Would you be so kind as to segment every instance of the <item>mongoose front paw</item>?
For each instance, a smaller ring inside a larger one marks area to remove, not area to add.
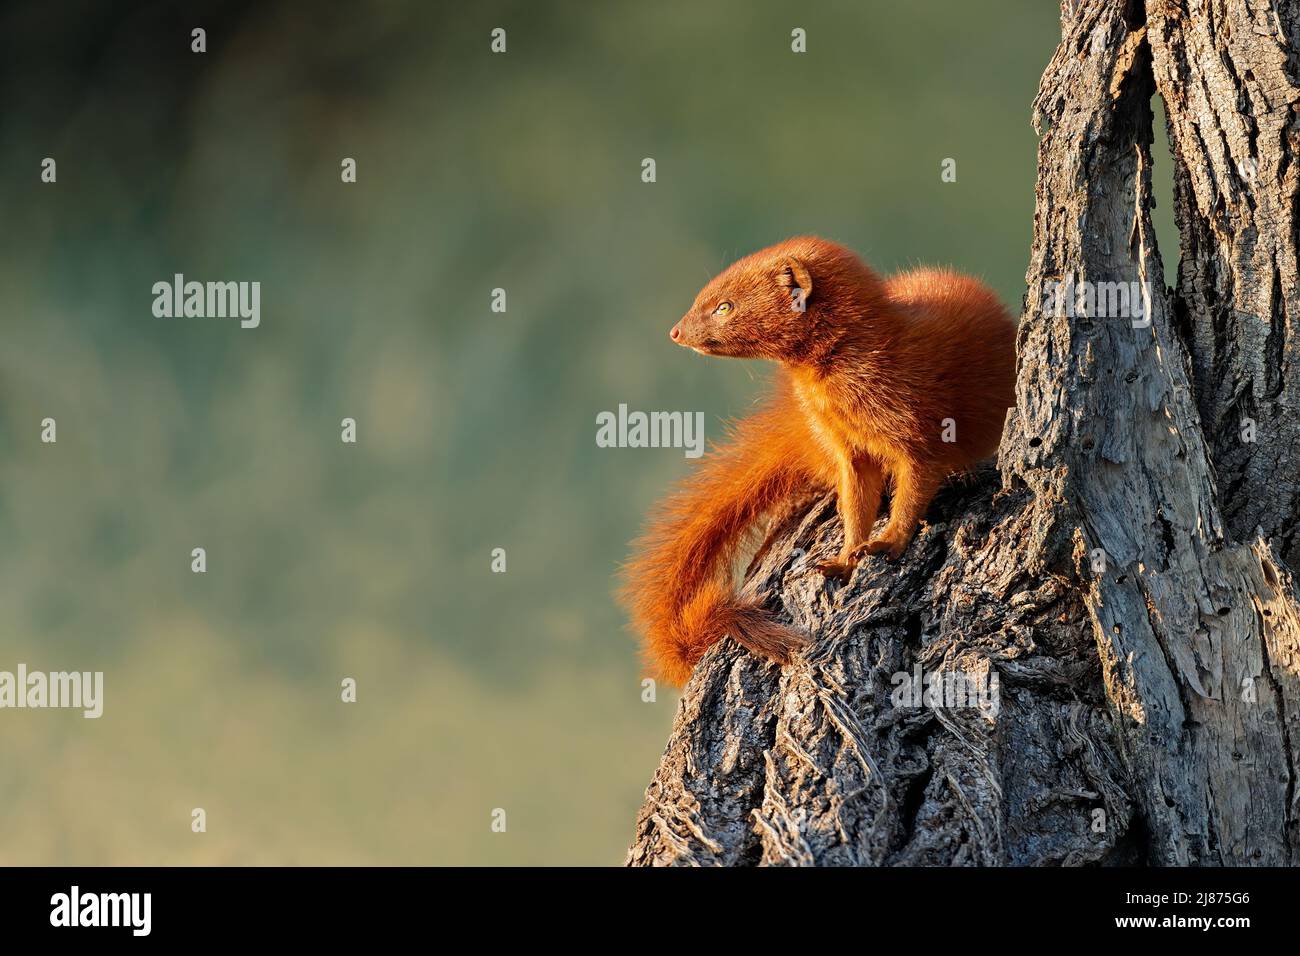
[[[869,555],[882,554],[891,560],[899,558],[905,551],[909,542],[907,539],[898,539],[881,536],[873,539],[855,548],[854,555],[859,558]]]
[[[825,576],[841,583],[847,583],[851,577],[856,561],[829,560],[820,562],[814,568]]]

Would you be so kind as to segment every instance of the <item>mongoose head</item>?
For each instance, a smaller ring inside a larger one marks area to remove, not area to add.
[[[703,354],[794,362],[807,358],[826,337],[817,332],[862,312],[881,294],[879,281],[854,253],[840,245],[817,237],[800,237],[773,245],[736,261],[704,287],[685,316],[670,331],[671,340]]]

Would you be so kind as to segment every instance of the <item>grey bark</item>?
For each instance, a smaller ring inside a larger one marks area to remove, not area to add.
[[[1065,0],[1060,44],[1043,77],[1032,115],[1041,135],[1034,227],[1020,335],[1017,396],[993,467],[940,493],[920,534],[899,562],[868,558],[844,587],[822,577],[812,565],[837,551],[841,531],[831,494],[774,527],[742,586],[815,637],[809,652],[784,669],[756,660],[728,640],[709,651],[685,691],[670,740],[639,815],[628,864],[1078,865],[1122,862],[1183,865],[1294,864],[1300,847],[1295,779],[1300,730],[1300,610],[1291,573],[1300,565],[1300,424],[1294,364],[1300,297],[1296,273],[1299,3],[1258,0]],[[1151,221],[1152,95],[1166,102],[1181,249],[1177,288],[1167,291]],[[1066,279],[1144,284],[1148,325],[1123,317],[1064,317],[1044,305],[1046,283]],[[998,709],[898,705],[894,688],[919,665],[923,671],[998,678]]]

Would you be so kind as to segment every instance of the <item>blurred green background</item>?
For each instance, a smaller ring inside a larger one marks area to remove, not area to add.
[[[679,449],[597,449],[596,414],[618,408],[705,411],[710,440],[761,395],[768,368],[689,355],[665,334],[708,278],[734,257],[794,234],[814,231],[853,246],[884,272],[920,263],[949,263],[986,278],[1018,313],[1032,219],[1036,144],[1028,108],[1060,31],[1054,2],[771,2],[413,3],[9,3],[0,17],[0,668],[104,670],[105,715],[96,722],[69,711],[0,711],[0,862],[11,864],[618,864],[673,718],[676,694],[643,704],[636,645],[612,596],[617,568],[648,507],[691,467]],[[193,279],[262,282],[262,327],[243,331],[235,320],[154,318],[151,286],[178,271]],[[357,418],[359,444],[341,443],[339,421]],[[340,703],[340,680],[357,678],[359,703]],[[208,53],[189,52],[193,26],[208,29]],[[39,442],[42,418],[57,419],[58,444]],[[489,52],[489,31],[507,29],[508,53]],[[358,183],[340,183],[341,158],[357,159]],[[57,185],[38,181],[45,156],[58,160]],[[807,30],[808,53],[790,52],[791,28]],[[208,573],[190,572],[191,550],[207,548]],[[191,833],[191,808],[207,810],[208,833]],[[508,312],[489,311],[492,288],[507,289]],[[642,158],[657,160],[657,183],[641,183]],[[507,550],[507,574],[489,571],[495,547]],[[957,182],[940,181],[945,157],[957,159]],[[490,832],[496,807],[507,810],[507,832]]]

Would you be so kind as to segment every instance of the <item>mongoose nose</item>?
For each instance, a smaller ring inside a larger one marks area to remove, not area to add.
[[[680,325],[675,325],[670,331],[670,338],[675,342],[680,340],[681,336],[681,332]]]

